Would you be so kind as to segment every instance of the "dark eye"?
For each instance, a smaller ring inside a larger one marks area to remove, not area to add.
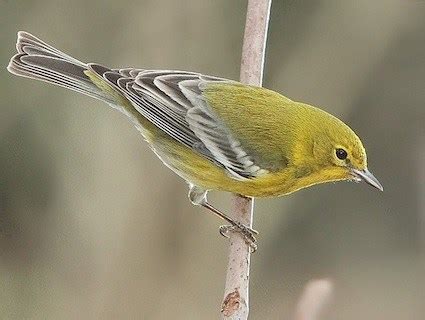
[[[341,160],[345,160],[346,159],[348,155],[346,151],[345,150],[341,148],[337,148],[336,150],[336,154],[337,158]]]

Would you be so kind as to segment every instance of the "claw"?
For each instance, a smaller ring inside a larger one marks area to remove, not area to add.
[[[251,250],[251,253],[254,253],[257,249],[257,245],[256,243],[257,241],[254,235],[257,235],[258,233],[257,231],[245,226],[241,223],[235,222],[234,224],[230,225],[226,225],[220,226],[219,231],[221,235],[227,238],[229,238],[229,232],[237,232],[241,234],[243,236],[244,240],[249,246]]]
[[[227,234],[230,232],[235,230],[234,229],[235,227],[231,225],[223,225],[219,227],[219,232],[222,236],[226,238],[230,238],[231,237]]]

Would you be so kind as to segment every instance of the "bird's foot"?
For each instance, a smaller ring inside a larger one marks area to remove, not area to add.
[[[237,232],[241,234],[246,243],[250,248],[252,253],[254,253],[257,249],[257,241],[255,237],[255,235],[259,235],[257,231],[242,224],[238,222],[235,222],[230,225],[226,225],[220,226],[219,231],[221,235],[227,238],[229,238],[229,233],[232,232]]]

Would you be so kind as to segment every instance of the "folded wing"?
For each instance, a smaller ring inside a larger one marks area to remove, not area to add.
[[[211,83],[224,82],[230,82],[229,80],[203,75],[197,73],[180,71],[128,69],[108,69],[96,64],[89,64],[89,69],[102,77],[112,86],[127,98],[138,112],[161,130],[180,143],[192,149],[218,165],[224,167],[232,178],[239,180],[255,178],[268,172],[266,168],[262,168],[254,162],[244,149],[240,141],[235,138],[227,127],[209,106],[202,93],[203,89]]]

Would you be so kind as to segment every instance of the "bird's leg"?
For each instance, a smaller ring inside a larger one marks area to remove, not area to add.
[[[234,220],[224,213],[217,209],[206,201],[200,205],[206,208],[224,220],[230,223],[230,225],[226,225],[220,226],[219,231],[222,236],[229,238],[228,233],[236,231],[241,233],[244,238],[245,242],[249,245],[253,253],[257,250],[257,241],[255,237],[258,233],[257,231],[251,228],[246,226],[239,222]]]
[[[219,230],[220,234],[228,238],[228,233],[233,231],[240,232],[246,242],[251,248],[253,252],[257,250],[256,240],[255,235],[259,234],[257,231],[252,229],[233,219],[210,204],[207,200],[207,191],[196,186],[191,185],[189,193],[189,198],[192,204],[202,206],[208,209],[208,210],[229,223],[230,225],[221,226]]]

